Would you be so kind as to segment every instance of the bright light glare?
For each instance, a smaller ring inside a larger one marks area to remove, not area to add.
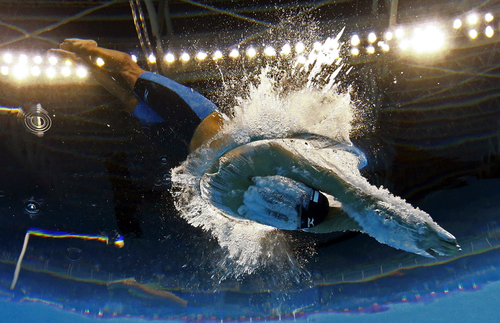
[[[404,29],[401,27],[400,27],[396,29],[395,32],[395,36],[398,38],[402,38],[404,35]]]
[[[154,64],[156,63],[156,56],[154,54],[150,54],[148,57],[148,59],[149,63]]]
[[[319,51],[317,52],[321,51],[323,46],[322,46],[321,42],[318,41],[314,43],[313,46],[314,50]]]
[[[41,70],[39,66],[33,66],[31,69],[31,74],[36,77],[40,75],[41,74]]]
[[[351,47],[351,53],[354,57],[355,56],[359,55],[359,49],[357,47],[353,47],[352,49]]]
[[[251,47],[247,49],[247,55],[250,59],[251,58],[255,57],[257,53],[255,48],[253,47]]]
[[[5,53],[7,54],[4,54],[3,59],[4,57],[4,62],[9,64],[13,62],[13,55],[9,53]]]
[[[9,74],[9,67],[5,66],[1,66],[0,70],[1,74],[5,76]]]
[[[458,30],[459,29],[461,28],[462,24],[462,23],[461,19],[458,19],[458,18],[454,20],[453,24],[453,28]]]
[[[220,50],[216,50],[213,54],[212,58],[214,59],[212,60],[217,60],[222,58],[223,56],[222,52]]]
[[[69,66],[64,66],[61,70],[61,74],[65,77],[67,77],[71,75],[71,70]]]
[[[76,71],[77,76],[80,78],[85,78],[87,75],[87,70],[83,67],[78,67]]]
[[[273,47],[269,46],[264,49],[264,54],[267,56],[274,56],[276,55],[276,51]]]
[[[410,45],[410,41],[405,39],[406,40],[402,40],[399,46],[401,49],[401,50],[405,51],[409,49]]]
[[[489,38],[493,37],[494,33],[494,29],[490,26],[487,26],[485,29],[485,35]]]
[[[99,57],[99,58],[96,59],[96,62],[97,66],[101,67],[101,65],[102,67],[105,63],[103,59]]]
[[[48,78],[54,78],[56,76],[56,72],[55,68],[51,67],[49,67],[48,69],[47,67],[46,74]]]
[[[493,21],[494,17],[491,13],[486,13],[484,19],[485,17],[485,21],[487,22],[489,22]]]
[[[424,28],[415,28],[414,35],[412,41],[412,45],[414,49],[417,53],[424,53],[435,52],[443,48],[445,43],[445,36],[443,32],[435,26],[431,25]]]
[[[229,54],[230,57],[233,58],[237,58],[239,55],[239,51],[236,49],[232,49]]]
[[[305,64],[307,61],[306,57],[303,55],[298,55],[297,58],[297,62],[300,64]]]
[[[377,39],[377,37],[375,33],[374,32],[370,32],[372,33],[369,33],[368,38],[368,42],[370,43],[374,43]]]
[[[392,40],[394,35],[393,36],[393,32],[391,31],[387,31],[384,36],[386,37],[384,38],[388,41]]]
[[[383,51],[387,52],[391,49],[390,48],[389,44],[388,44],[384,42],[379,42],[378,44],[381,48]]]
[[[43,58],[39,55],[35,56],[33,60],[34,60],[34,63],[38,65],[42,63],[43,62]]]
[[[358,46],[360,43],[360,39],[358,35],[356,34],[351,37],[351,45],[354,46]]]
[[[25,54],[21,54],[19,57],[19,63],[22,64],[27,64],[28,60],[28,58]]]
[[[58,60],[57,61],[57,57],[53,56],[51,56],[48,58],[49,64],[54,65],[56,65]]]
[[[476,39],[478,35],[477,31],[475,29],[471,29],[470,31],[469,29],[469,37],[472,39]]]
[[[197,53],[196,58],[201,61],[202,60],[206,59],[207,55],[207,53],[202,51],[201,51]]]
[[[296,53],[300,54],[300,53],[304,52],[305,48],[305,47],[304,43],[300,42],[298,42],[297,44],[296,42],[295,49]]]
[[[477,24],[478,20],[478,15],[476,13],[472,13],[467,16],[467,21],[470,25],[474,25]]]
[[[131,57],[133,61],[137,63],[138,59],[136,55],[132,54]]]
[[[180,57],[183,62],[188,62],[190,59],[190,55],[187,53],[185,52],[181,54],[181,57]]]
[[[164,58],[166,62],[170,63],[174,62],[175,58],[175,56],[171,53],[167,53]]]
[[[283,55],[289,55],[291,52],[291,48],[290,44],[285,44],[282,48],[280,53]]]
[[[20,79],[24,79],[28,74],[28,70],[27,66],[23,64],[19,64],[19,65],[14,66],[13,70],[13,74],[15,78]]]

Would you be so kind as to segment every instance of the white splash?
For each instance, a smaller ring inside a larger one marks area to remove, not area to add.
[[[293,79],[294,75],[308,73],[306,82],[294,90],[285,91],[270,74],[271,69],[267,68],[262,71],[257,86],[251,85],[242,92],[237,105],[233,108],[234,117],[224,128],[220,136],[226,137],[224,146],[217,149],[202,148],[192,153],[182,165],[173,170],[172,179],[177,208],[185,219],[192,225],[208,231],[217,239],[220,247],[226,251],[226,256],[217,263],[223,278],[231,276],[236,277],[254,272],[258,269],[273,267],[276,271],[296,279],[304,272],[294,252],[288,235],[272,227],[245,220],[235,220],[227,217],[221,209],[213,205],[203,198],[200,182],[203,175],[225,152],[257,140],[295,137],[300,134],[315,134],[328,139],[329,144],[340,144],[351,145],[349,137],[353,115],[350,94],[337,91],[336,77],[345,67],[339,55],[339,39],[342,32],[335,38],[325,40],[321,50],[312,50],[304,64],[296,63],[288,73]],[[322,75],[324,66],[335,65],[333,72]]]

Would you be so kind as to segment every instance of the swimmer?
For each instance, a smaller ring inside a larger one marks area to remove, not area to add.
[[[317,233],[351,230],[365,232],[381,242],[400,249],[430,257],[441,255],[454,255],[461,250],[454,236],[435,223],[429,215],[385,191],[381,191],[366,181],[354,181],[340,170],[327,168],[302,156],[288,146],[285,140],[268,140],[237,147],[225,153],[206,174],[202,183],[204,189],[216,193],[206,197],[236,218],[257,219],[262,223],[289,230],[302,230]],[[110,92],[122,100],[126,109],[147,125],[162,124],[171,145],[173,160],[172,167],[176,166],[188,157],[189,153],[203,146],[223,145],[225,139],[223,129],[227,120],[213,103],[198,93],[165,77],[142,70],[128,54],[100,47],[93,40],[66,39],[56,51],[74,60],[83,62],[89,67],[93,76]],[[284,199],[290,191],[303,192],[302,196],[311,196],[312,203],[301,201],[283,203]],[[323,193],[335,198],[340,204],[330,208],[325,199]],[[266,190],[266,184],[278,182],[273,191]],[[98,67],[95,63],[97,57],[104,59],[104,65]],[[258,199],[275,202],[256,205]],[[273,219],[267,224],[263,218],[268,215]],[[303,213],[308,220],[304,225]]]

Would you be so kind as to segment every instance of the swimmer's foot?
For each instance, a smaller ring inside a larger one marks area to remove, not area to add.
[[[83,55],[90,56],[92,53],[92,49],[97,48],[98,44],[93,40],[89,40],[73,38],[69,38],[71,39],[65,39],[63,43],[60,44],[60,49],[68,51],[73,52],[79,55]]]

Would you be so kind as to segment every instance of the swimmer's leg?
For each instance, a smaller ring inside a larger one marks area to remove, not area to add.
[[[74,52],[60,49],[53,49],[49,51],[71,60],[76,63],[84,65],[88,70],[90,75],[110,93],[122,102],[126,111],[132,113],[139,102],[139,100],[125,82],[120,82],[120,77],[117,73],[112,73],[97,66],[86,56],[82,56]]]
[[[113,75],[110,80],[109,72],[114,73],[124,80],[127,86],[124,90],[132,91],[160,116],[155,119],[171,120],[175,128],[182,126],[185,130],[184,139],[188,144],[191,151],[196,149],[219,132],[224,121],[223,116],[217,111],[217,107],[210,101],[195,91],[163,76],[151,73],[147,73],[136,64],[128,54],[118,51],[99,47],[95,41],[72,38],[64,41],[60,46],[62,50],[72,52],[86,61],[92,68],[97,80],[106,88],[126,103],[128,110],[134,110],[138,102],[131,98],[131,94],[119,88],[113,81],[119,79]],[[102,58],[105,63],[103,67],[98,67],[94,62],[96,57]],[[99,71],[108,72],[107,76]]]
[[[63,43],[60,44],[60,48],[67,51],[73,52],[81,56],[90,57],[93,62],[99,56],[104,62],[102,68],[111,72],[119,74],[127,83],[130,89],[133,89],[139,76],[146,71],[141,69],[138,64],[133,61],[130,55],[119,51],[99,47],[95,41],[72,38],[70,39],[65,39]]]

